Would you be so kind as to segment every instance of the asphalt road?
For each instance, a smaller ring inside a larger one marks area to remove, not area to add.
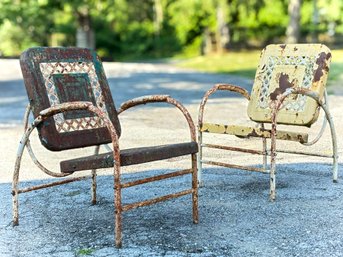
[[[192,256],[196,257],[213,256],[343,256],[343,182],[332,183],[330,159],[278,154],[277,161],[277,202],[268,201],[269,181],[268,175],[208,166],[204,169],[204,186],[199,189],[199,225],[192,224],[191,213],[191,201],[189,196],[163,203],[126,212],[123,221],[123,249],[114,249],[113,188],[112,170],[100,170],[98,178],[98,205],[90,205],[90,181],[83,181],[20,195],[20,225],[13,228],[11,224],[11,179],[17,147],[22,133],[21,121],[27,100],[17,60],[0,61],[0,150],[1,158],[0,193],[1,197],[0,212],[0,257],[67,256]],[[114,100],[118,104],[134,97],[150,94],[169,94],[185,104],[195,121],[200,100],[205,91],[217,82],[234,83],[250,89],[251,81],[226,75],[218,75],[182,70],[163,64],[104,63]],[[185,124],[178,112],[159,104],[128,112],[120,117],[124,131],[120,143],[122,148],[179,141],[189,138]],[[213,121],[224,120],[240,123],[248,122],[245,112],[246,104],[243,99],[232,95],[224,95],[228,98],[216,97],[209,106],[207,117]],[[125,190],[123,194],[123,202],[131,202],[166,193],[174,192],[175,188],[189,187],[190,179],[186,177],[163,181]],[[188,164],[189,159],[179,158],[168,162],[161,168],[160,163],[150,163],[142,167],[138,166],[126,167],[123,179],[128,180],[162,172],[175,170]],[[60,160],[76,155],[93,152],[89,149],[57,154],[45,151],[33,134],[32,144],[39,159],[50,168],[56,168]],[[26,153],[23,159],[21,178],[21,186],[37,184],[53,180],[36,169]],[[339,140],[343,128],[343,96],[332,94],[329,98]],[[221,160],[229,159],[241,164],[260,165],[262,159],[240,154],[225,154],[213,151],[206,153]],[[213,140],[257,148],[261,146],[260,140],[242,140],[232,136]],[[328,130],[323,138],[313,149],[322,152],[330,149],[330,138]],[[280,149],[288,146],[294,149],[303,149],[298,144],[279,142]],[[321,124],[317,124],[310,133],[312,137]],[[342,157],[342,145],[339,141],[339,156]],[[343,169],[340,163],[339,172]]]

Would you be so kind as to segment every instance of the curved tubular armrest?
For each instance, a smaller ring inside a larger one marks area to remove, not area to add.
[[[145,104],[153,102],[167,102],[167,99],[171,97],[168,95],[145,95],[147,96],[143,96],[135,98],[134,98],[123,103],[118,111],[119,114],[128,109],[137,105]]]
[[[89,108],[89,106],[92,106],[93,104],[94,103],[83,101],[76,101],[74,102],[68,102],[52,106],[48,108],[41,111],[40,114],[43,117],[47,116],[51,116],[58,113],[63,112],[75,110],[85,110]]]
[[[132,99],[128,101],[123,103],[118,111],[118,115],[119,114],[132,107],[139,105],[156,102],[165,102],[173,105],[177,107],[182,113],[186,119],[189,126],[192,141],[196,141],[196,137],[195,126],[193,121],[187,109],[178,101],[168,95],[147,95],[149,96],[144,96]]]
[[[87,110],[91,112],[96,114],[99,118],[103,120],[111,136],[113,146],[114,160],[120,162],[120,154],[118,140],[118,136],[114,127],[110,120],[108,119],[107,114],[103,112],[95,106],[90,102],[70,102],[53,106],[49,108],[45,109],[40,112],[40,116],[37,117],[30,126],[25,125],[26,131],[23,136],[21,142],[18,152],[17,157],[19,160],[18,165],[19,165],[21,157],[22,152],[25,145],[27,146],[29,154],[33,161],[42,171],[51,176],[56,177],[63,177],[71,174],[67,173],[68,174],[61,173],[57,173],[49,170],[42,165],[35,156],[33,152],[30,144],[29,137],[32,131],[42,122],[46,119],[58,113],[70,111],[75,110]],[[19,172],[19,166],[18,169]]]
[[[301,94],[310,97],[316,101],[320,107],[324,110],[326,118],[329,124],[331,133],[332,141],[332,145],[334,164],[334,181],[338,180],[337,179],[337,163],[338,159],[337,148],[337,140],[336,133],[332,117],[330,113],[328,108],[327,103],[320,99],[319,94],[315,92],[308,89],[300,88],[293,89],[288,90],[278,97],[275,107],[272,112],[271,121],[272,121],[271,140],[271,153],[275,152],[276,148],[276,141],[275,137],[276,133],[276,120],[278,111],[281,109],[284,99],[291,94]],[[272,158],[274,158],[274,154],[272,154]]]
[[[272,122],[275,123],[277,121],[273,122],[273,116],[276,116],[278,111],[281,109],[283,101],[290,95],[293,94],[300,94],[305,95],[314,99],[318,104],[321,107],[325,106],[325,104],[320,98],[318,93],[305,88],[292,88],[288,90],[287,90],[282,94],[280,95],[276,101],[276,103],[274,108],[272,112]]]
[[[224,90],[238,93],[245,97],[248,100],[250,100],[250,96],[247,90],[241,87],[231,84],[217,84],[207,91],[202,99],[199,109],[198,121],[199,127],[202,126],[203,120],[203,118],[204,108],[209,97],[211,95],[217,91],[220,90]]]

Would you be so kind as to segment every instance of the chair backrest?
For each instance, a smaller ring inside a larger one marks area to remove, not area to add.
[[[331,56],[330,50],[324,45],[320,44],[284,44],[282,45],[269,45],[262,51],[259,65],[257,70],[248,108],[248,115],[250,119],[259,122],[271,122],[271,111],[274,105],[278,95],[283,93],[289,88],[306,88],[316,92],[322,97],[325,89]],[[319,110],[317,102],[309,97],[302,95],[292,95],[286,98],[283,105],[277,117],[277,122],[281,124],[310,126],[318,119]]]
[[[37,117],[42,110],[60,103],[78,101],[89,101],[108,114],[119,135],[121,129],[117,114],[108,84],[100,59],[95,52],[89,49],[77,48],[62,48],[36,47],[27,50],[21,54],[20,61],[22,71],[25,85],[34,117]],[[45,147],[51,150],[56,151],[102,144],[111,142],[110,136],[102,121],[93,114],[86,111],[72,111],[54,115],[38,126],[38,130],[41,142]]]

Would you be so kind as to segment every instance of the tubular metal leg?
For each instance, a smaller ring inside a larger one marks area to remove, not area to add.
[[[23,151],[30,135],[33,130],[35,127],[31,125],[31,126],[27,128],[21,140],[18,148],[14,171],[13,176],[12,188],[13,212],[13,226],[18,225],[19,223],[19,210],[18,212],[19,206],[19,201],[18,197],[19,193],[18,187],[19,179],[19,173]]]
[[[198,142],[199,148],[197,161],[198,163],[198,167],[197,176],[198,184],[201,188],[204,184],[204,183],[202,179],[202,132],[198,131]]]
[[[96,173],[96,169],[94,169],[91,171],[92,179],[92,204],[95,205],[97,200],[96,197],[97,182],[96,179],[97,174]],[[94,155],[98,155],[99,153],[100,146],[96,146],[95,148]]]
[[[266,171],[267,169],[267,140],[266,138],[262,138],[263,152],[263,170]],[[263,129],[264,129],[264,125],[262,122],[261,127]]]
[[[193,221],[194,224],[198,224],[198,189],[197,166],[196,154],[192,154],[192,187],[193,191],[192,195]]]
[[[262,138],[263,148],[263,170],[266,171],[267,169],[267,140],[266,138]]]
[[[121,193],[120,172],[120,163],[116,162],[115,161],[114,170],[114,185],[115,205],[115,244],[117,248],[121,248],[122,244],[122,210]],[[115,158],[115,160],[120,160],[117,158]]]
[[[271,153],[270,172],[270,199],[271,201],[275,201],[276,197],[276,117],[278,109],[276,109],[276,113],[274,110],[272,117],[271,139],[271,150],[270,155]]]
[[[338,161],[337,144],[337,140],[336,133],[332,117],[330,113],[328,108],[327,108],[326,104],[324,104],[321,106],[325,112],[326,117],[328,121],[330,128],[331,135],[332,141],[333,159],[333,182],[337,182],[338,180]]]

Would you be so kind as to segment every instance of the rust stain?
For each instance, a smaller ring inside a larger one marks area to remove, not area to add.
[[[289,88],[293,88],[295,85],[296,79],[293,79],[292,82],[289,82],[289,75],[285,73],[281,72],[279,78],[278,84],[279,82],[279,87],[274,90],[270,95],[270,99],[273,100],[277,100],[277,96],[283,93]]]
[[[252,132],[247,135],[247,137],[260,137],[260,135],[255,131],[257,130],[253,129]]]
[[[282,44],[281,46],[280,44],[281,52],[281,56],[284,52],[286,47],[286,44]]]
[[[328,68],[327,62],[331,57],[331,53],[320,52],[319,56],[316,61],[316,63],[318,66],[317,70],[314,73],[313,83],[314,82],[318,82],[324,74],[325,71],[327,73],[329,70],[329,66]]]

